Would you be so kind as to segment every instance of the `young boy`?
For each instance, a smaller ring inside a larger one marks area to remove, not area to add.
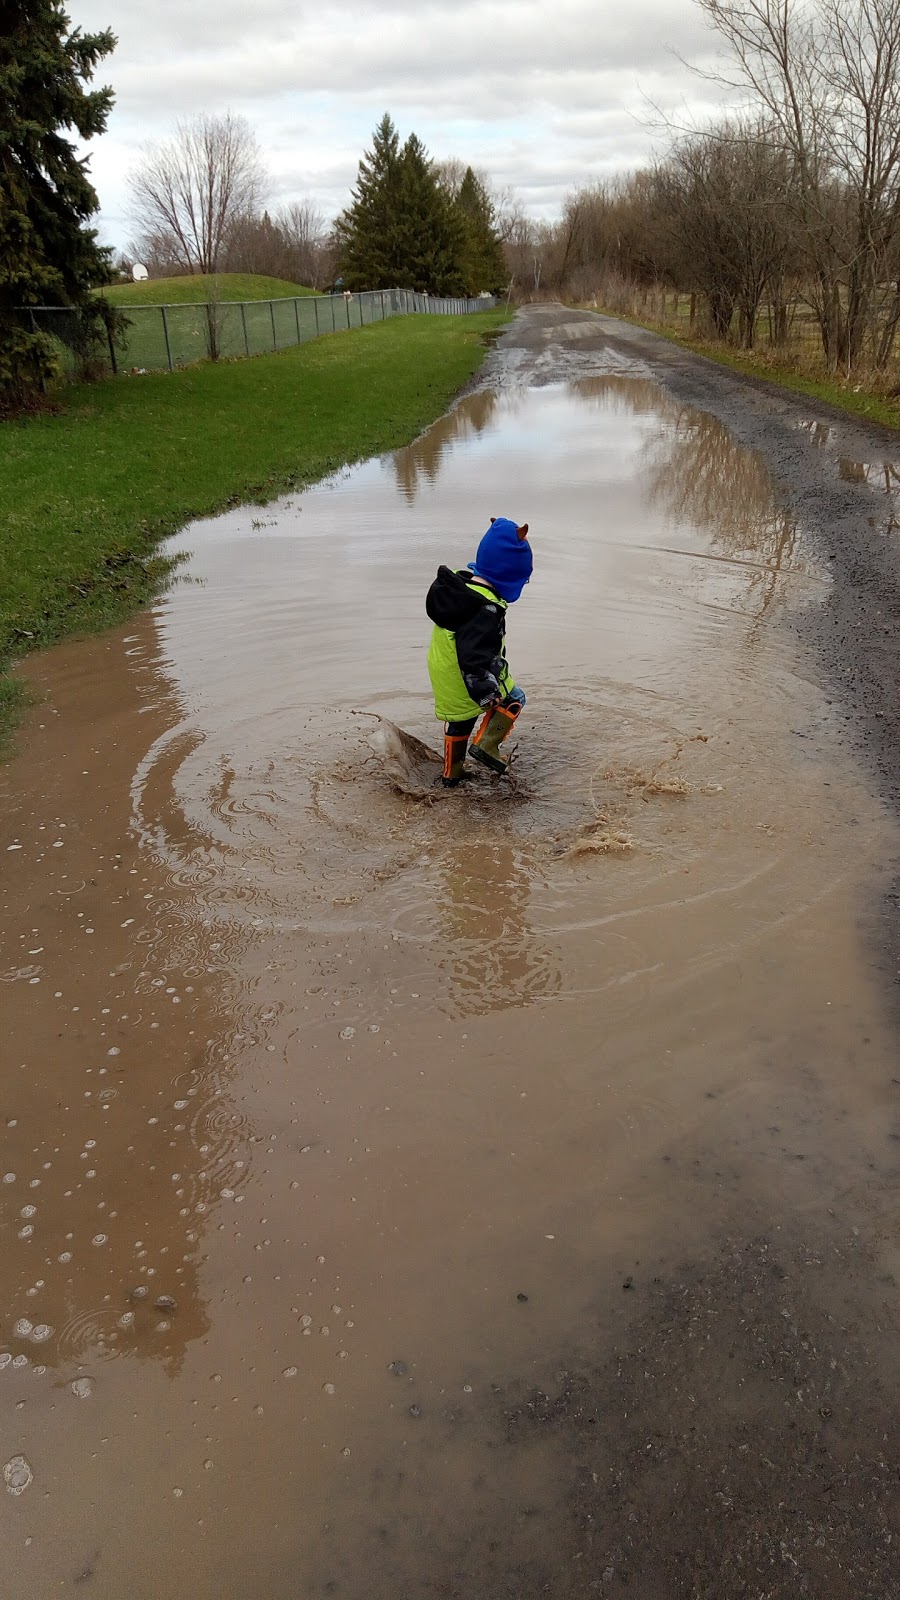
[[[435,700],[435,716],[445,724],[443,785],[455,788],[465,777],[466,753],[498,775],[507,772],[509,762],[500,754],[500,745],[510,732],[527,698],[511,676],[505,653],[505,612],[520,596],[532,573],[533,563],[527,524],[519,526],[509,518],[493,518],[468,568],[455,572],[442,565],[428,592],[425,609],[434,626],[428,657],[428,668]],[[485,714],[470,746],[469,741],[481,710]]]

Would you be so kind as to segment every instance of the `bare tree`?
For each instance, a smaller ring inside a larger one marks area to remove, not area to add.
[[[313,200],[307,197],[284,208],[278,215],[278,222],[286,240],[292,266],[291,275],[296,281],[317,289],[325,281],[331,262],[326,246],[327,232],[325,216]]]
[[[229,112],[219,116],[203,115],[178,123],[173,137],[148,148],[129,180],[134,215],[149,254],[168,257],[182,272],[210,274],[220,270],[230,234],[239,220],[257,211],[266,178],[256,137],[246,120]]]
[[[782,148],[771,144],[766,125],[733,119],[701,135],[682,139],[656,171],[658,214],[670,230],[674,255],[680,258],[678,273],[705,295],[715,333],[722,339],[728,336],[735,310],[738,314],[740,342],[747,348],[753,347],[758,316],[766,295],[777,308],[783,304],[789,233],[786,205],[792,167]]]
[[[900,7],[895,0],[697,0],[713,26],[729,46],[736,72],[719,76],[749,92],[791,159],[799,234],[808,259],[811,301],[818,319],[828,366],[851,368],[859,356],[870,318],[876,286],[896,237],[900,210]]]

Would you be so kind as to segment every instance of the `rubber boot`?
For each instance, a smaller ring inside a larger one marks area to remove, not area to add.
[[[497,704],[486,713],[471,743],[469,752],[474,759],[497,774],[505,774],[510,762],[500,754],[500,746],[512,730],[521,708],[515,701],[505,705]]]
[[[468,735],[453,735],[445,733],[444,740],[444,764],[442,783],[444,787],[456,787],[465,777],[465,765],[468,741]]]

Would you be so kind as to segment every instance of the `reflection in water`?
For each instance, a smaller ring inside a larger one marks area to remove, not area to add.
[[[397,451],[392,459],[398,487],[408,502],[414,501],[424,479],[432,483],[437,479],[445,453],[456,443],[464,441],[480,434],[489,426],[497,405],[497,394],[492,390],[482,390],[465,397],[407,448]]]
[[[869,483],[891,496],[900,486],[900,471],[894,463],[889,461],[872,462],[860,461],[842,457],[839,462],[839,470],[842,480],[853,483]]]
[[[769,473],[761,457],[736,443],[728,429],[712,415],[680,404],[649,380],[600,377],[583,380],[572,386],[579,395],[606,410],[629,406],[638,414],[652,413],[663,424],[650,444],[645,460],[648,502],[673,521],[710,531],[714,547],[730,560],[763,567],[747,574],[747,606],[761,620],[778,591],[778,579],[796,564],[800,532],[794,515],[777,503]]]
[[[776,502],[769,473],[760,456],[737,445],[728,431],[713,417],[695,410],[680,410],[674,436],[661,439],[648,464],[651,475],[650,496],[673,517],[710,530],[714,547],[733,560],[753,559],[765,568],[748,576],[748,603],[760,620],[778,592],[778,577],[794,566],[799,537],[797,521],[791,512]]]

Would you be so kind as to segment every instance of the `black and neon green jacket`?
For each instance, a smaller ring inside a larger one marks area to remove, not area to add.
[[[435,715],[441,721],[464,721],[474,716],[493,699],[508,694],[515,685],[505,657],[505,624],[506,602],[497,596],[484,579],[467,570],[456,572],[442,565],[427,594],[426,612],[435,625],[428,654],[428,668],[435,700]]]

